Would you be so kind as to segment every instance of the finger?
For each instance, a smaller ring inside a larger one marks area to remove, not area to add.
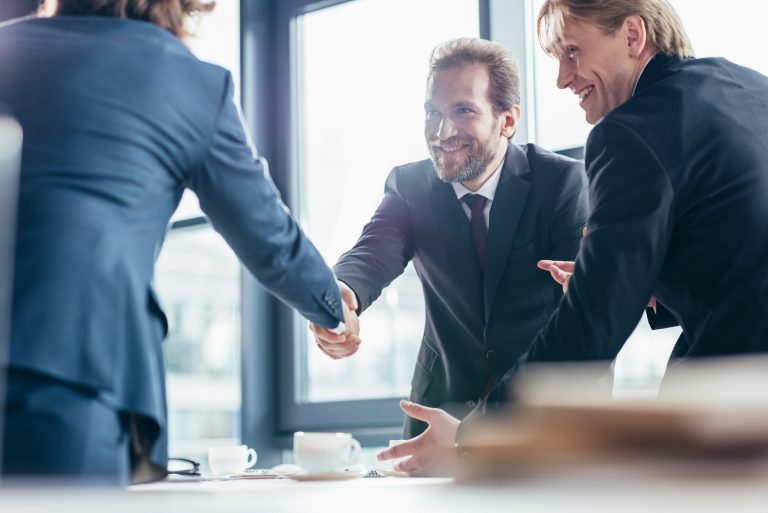
[[[410,476],[414,473],[418,472],[419,468],[419,465],[415,457],[411,457],[406,459],[399,462],[393,466],[393,470],[400,472],[406,473]]]
[[[327,343],[343,343],[347,341],[347,335],[343,333],[341,334],[337,334],[325,328],[315,327],[314,331],[310,328],[314,335],[315,335],[316,339],[321,340]]]
[[[551,260],[539,260],[537,263],[537,267],[540,269],[545,270],[549,270],[549,268],[555,263]]]
[[[343,358],[351,355],[357,352],[359,348],[359,343],[351,344],[338,345],[324,346],[320,343],[319,345],[324,352],[330,356],[338,358]]]
[[[410,476],[423,476],[428,474],[433,465],[431,458],[419,455],[415,455],[397,463],[393,468],[397,471],[406,473]]]
[[[342,282],[338,282],[340,292],[342,299],[347,305],[350,310],[355,311],[358,309],[357,297],[355,293],[349,286]]]
[[[441,409],[424,406],[401,399],[400,404],[401,409],[410,417],[430,423],[433,417],[443,411]]]
[[[538,268],[544,270],[549,270],[553,266],[557,267],[568,272],[573,272],[575,265],[575,261],[558,261],[548,260],[540,260],[536,263]]]
[[[327,356],[334,360],[335,360],[339,359],[335,356],[331,354],[322,347],[319,342],[316,342],[317,347]]]
[[[381,461],[413,455],[420,445],[420,441],[423,436],[423,434],[412,439],[390,447],[381,451],[377,455],[377,459]]]
[[[556,266],[552,266],[549,270],[552,277],[556,282],[565,287],[570,275],[566,273],[560,269]]]
[[[584,238],[587,234],[587,228],[585,225],[582,231],[582,234]]]

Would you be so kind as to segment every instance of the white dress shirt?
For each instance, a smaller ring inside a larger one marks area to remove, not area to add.
[[[487,200],[486,204],[483,211],[485,222],[486,230],[489,230],[489,219],[491,207],[499,181],[501,170],[504,164],[504,159],[501,164],[477,191],[472,191],[467,188],[460,182],[454,182],[451,184],[467,217],[471,220],[471,211],[468,205],[460,199],[467,194],[476,194],[484,196]]]

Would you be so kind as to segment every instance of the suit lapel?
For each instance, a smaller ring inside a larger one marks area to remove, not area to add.
[[[521,148],[516,145],[510,144],[491,208],[488,237],[488,249],[483,288],[484,309],[486,323],[489,318],[492,304],[502,276],[510,249],[520,220],[522,216],[530,187],[529,182],[521,178],[530,172],[526,154]]]
[[[451,185],[443,182],[434,175],[431,191],[431,202],[438,227],[439,235],[443,241],[447,257],[451,262],[454,269],[454,279],[457,285],[468,294],[468,300],[474,304],[479,318],[483,319],[482,279],[471,233],[469,220],[462,208]]]

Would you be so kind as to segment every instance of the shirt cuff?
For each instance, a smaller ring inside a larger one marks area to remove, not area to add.
[[[346,326],[344,322],[339,322],[339,323],[335,328],[331,328],[330,331],[338,335],[339,335],[343,334],[346,330]]]

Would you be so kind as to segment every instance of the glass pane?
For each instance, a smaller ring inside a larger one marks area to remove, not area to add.
[[[223,67],[231,71],[235,86],[235,100],[239,102],[240,64],[240,49],[239,10],[240,2],[233,0],[224,0],[216,3],[216,7],[212,12],[191,20],[191,29],[195,35],[186,42],[194,54],[200,59]],[[202,216],[197,197],[192,191],[186,190],[178,207],[172,218],[173,221]]]
[[[385,178],[394,166],[429,157],[423,137],[423,104],[430,52],[439,42],[456,37],[476,37],[480,28],[477,0],[356,0],[307,14],[299,18],[299,168],[300,198],[297,212],[303,225],[328,262],[333,264],[344,251],[351,248],[382,198]],[[423,295],[414,270],[408,269],[361,318],[363,346],[354,357],[336,362],[322,354],[307,335],[306,322],[299,319],[301,401],[320,401],[407,395],[424,324]]]
[[[697,57],[708,57],[715,56],[724,57],[736,63],[750,67],[764,74],[768,74],[768,53],[766,49],[768,42],[768,35],[765,31],[765,20],[768,15],[768,3],[749,0],[730,0],[725,9],[722,0],[670,0],[680,16],[691,40]]]
[[[219,235],[207,226],[201,228],[171,231],[158,258],[156,269],[156,286],[169,322],[169,334],[164,346],[166,358],[171,455],[203,454],[213,439],[235,439],[239,438],[240,384],[240,265],[234,254]]]

